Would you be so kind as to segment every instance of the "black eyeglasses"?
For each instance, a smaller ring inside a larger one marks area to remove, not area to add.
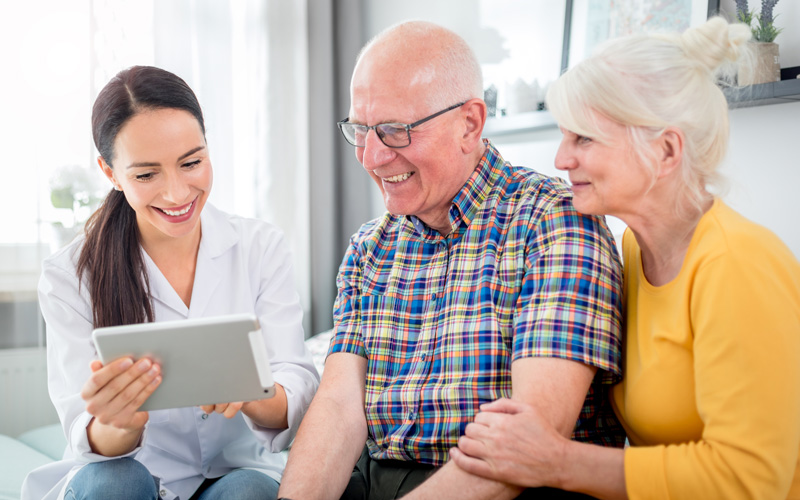
[[[366,143],[366,137],[370,129],[374,130],[383,144],[391,148],[403,148],[409,146],[411,142],[411,138],[410,133],[411,129],[420,125],[451,110],[456,109],[467,102],[464,101],[428,116],[411,124],[397,123],[386,123],[370,126],[359,124],[350,123],[348,117],[336,124],[338,126],[347,142],[352,145],[358,147],[364,147]]]

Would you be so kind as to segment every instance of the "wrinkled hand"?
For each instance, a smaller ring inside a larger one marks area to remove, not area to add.
[[[473,422],[466,427],[465,434],[458,440],[458,447],[450,450],[451,459],[462,469],[472,474],[503,482],[526,487],[553,486],[557,484],[561,460],[567,440],[531,406],[521,402],[507,399],[501,399],[492,403],[481,405],[481,411]]]
[[[244,405],[244,402],[233,402],[229,403],[225,403],[208,405],[203,405],[199,407],[207,414],[210,414],[215,412],[223,415],[228,419],[232,418],[241,410]]]
[[[100,361],[94,360],[90,366],[92,374],[84,385],[80,396],[86,401],[86,410],[101,424],[129,431],[141,430],[148,419],[148,413],[137,410],[159,385],[162,379],[159,365],[146,358],[140,359],[135,364],[131,358],[125,357],[114,361],[104,366]]]

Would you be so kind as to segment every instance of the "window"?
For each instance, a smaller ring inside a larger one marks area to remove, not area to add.
[[[99,90],[120,70],[133,65],[155,65],[178,74],[193,88],[203,106],[215,181],[210,201],[223,210],[245,216],[263,218],[283,228],[296,257],[297,286],[304,304],[308,308],[307,219],[307,131],[305,53],[306,7],[249,0],[229,2],[82,0],[34,0],[15,3],[10,15],[0,16],[0,42],[4,48],[4,76],[0,81],[0,151],[2,230],[0,234],[0,349],[44,345],[44,330],[35,295],[42,261],[73,238],[110,187],[97,165],[90,124],[91,106]],[[270,127],[269,107],[282,106],[297,113],[273,113],[281,127]],[[286,170],[285,156],[292,157],[292,169]]]

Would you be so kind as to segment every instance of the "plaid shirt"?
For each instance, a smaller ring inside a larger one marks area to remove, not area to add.
[[[351,240],[337,278],[338,296],[334,306],[335,330],[328,353],[345,352],[367,357],[366,399],[365,406],[369,435],[367,444],[373,459],[392,459],[442,465],[482,403],[511,396],[511,361],[531,357],[557,357],[576,361],[599,368],[572,436],[584,441],[617,446],[624,444],[624,434],[606,405],[608,385],[617,381],[620,374],[621,268],[614,241],[602,219],[576,213],[571,202],[571,192],[561,179],[543,176],[532,170],[507,164],[487,140],[487,150],[465,186],[454,199],[448,214],[453,233],[443,237],[415,217],[389,214],[363,225]]]

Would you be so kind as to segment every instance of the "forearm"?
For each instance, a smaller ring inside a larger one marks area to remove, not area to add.
[[[288,406],[286,393],[283,387],[279,384],[275,384],[276,392],[272,398],[248,402],[244,403],[241,411],[246,415],[257,425],[265,428],[274,429],[284,429],[288,427]]]
[[[467,473],[451,461],[446,464],[432,476],[408,495],[404,496],[404,500],[445,500],[452,499],[456,500],[479,499],[514,499],[521,493],[522,488],[484,478]]]
[[[344,491],[349,481],[353,468],[359,457],[367,439],[367,428],[364,414],[350,410],[332,397],[318,396],[313,401],[311,407],[303,420],[291,450],[281,483],[279,496],[306,499],[338,499]],[[325,482],[318,479],[325,478]]]
[[[134,450],[138,445],[141,439],[144,429],[143,427],[138,429],[122,429],[101,423],[96,419],[92,419],[86,430],[89,443],[93,452],[99,455],[110,457],[114,457],[124,455]]]
[[[561,467],[558,488],[571,491],[585,493],[597,498],[608,500],[627,499],[624,472],[624,449],[611,448],[572,441],[565,444]]]

